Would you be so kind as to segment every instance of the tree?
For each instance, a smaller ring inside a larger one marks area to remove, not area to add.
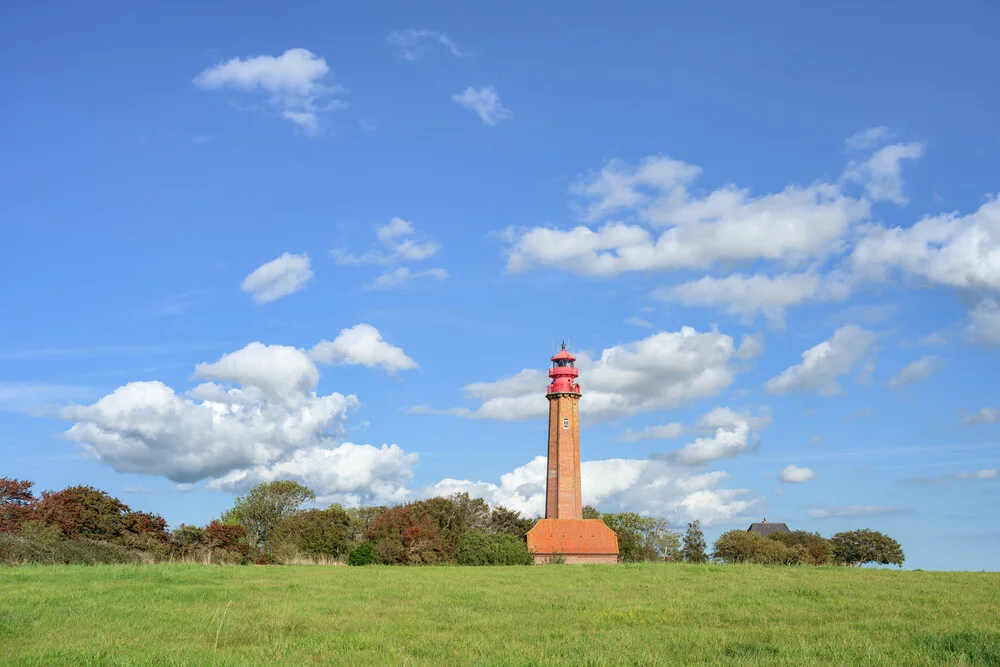
[[[696,520],[689,523],[683,539],[683,544],[682,555],[685,562],[703,563],[707,561],[708,557],[705,551],[706,547],[706,543],[700,525],[700,521]]]
[[[831,558],[829,541],[817,533],[812,533],[802,530],[785,532],[778,532],[768,535],[769,539],[779,542],[787,547],[801,546],[808,555],[807,564],[822,565],[829,563]]]
[[[905,559],[903,551],[899,543],[893,539],[879,532],[868,529],[857,530],[837,533],[829,540],[833,558],[837,562],[853,566],[871,563],[887,565],[894,564],[901,567]]]
[[[513,535],[524,541],[527,533],[535,524],[537,519],[522,517],[519,512],[502,506],[499,506],[491,510],[489,521],[487,528],[487,532],[495,534],[508,534]]]
[[[678,554],[680,541],[679,535],[668,528],[668,521],[662,518],[642,516],[633,512],[606,513],[600,518],[618,535],[619,555],[623,562],[635,562],[660,560],[665,557],[676,558]]]
[[[597,509],[592,506],[587,505],[582,507],[582,519],[601,519],[601,513]]]
[[[338,558],[346,554],[350,548],[349,533],[350,518],[344,510],[331,508],[326,510],[315,509],[298,512],[282,519],[271,532],[267,541],[268,552],[283,556],[278,552],[292,552],[285,554],[290,557],[299,554],[315,557],[324,557]]]
[[[315,493],[307,487],[292,481],[284,480],[256,484],[247,494],[236,499],[233,507],[222,515],[222,523],[241,525],[245,529],[251,544],[255,546],[262,546],[267,540],[269,532],[275,528],[282,519],[294,513],[307,501],[315,500]]]
[[[363,507],[349,508],[344,509],[350,518],[349,531],[349,539],[353,542],[360,542],[365,534],[372,524],[377,516],[388,509],[386,506],[361,506]],[[342,508],[339,504],[332,504],[329,509]]]
[[[165,520],[158,515],[142,512],[134,512],[127,505],[103,491],[89,486],[74,486],[55,492],[43,492],[41,501],[37,505],[34,516],[44,524],[58,527],[66,538],[113,541],[139,546],[135,538],[142,537],[144,546],[150,540],[162,543],[169,539]]]
[[[365,540],[372,542],[380,563],[387,564],[432,564],[442,562],[445,558],[445,551],[439,525],[427,511],[422,502],[393,507],[378,515],[365,535]]]
[[[0,477],[0,532],[18,530],[22,524],[30,518],[36,499],[31,490],[33,482],[4,477]]]

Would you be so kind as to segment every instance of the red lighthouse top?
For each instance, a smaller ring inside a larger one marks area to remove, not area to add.
[[[569,393],[580,394],[580,387],[576,380],[579,372],[575,367],[576,358],[565,349],[565,343],[562,343],[560,351],[550,359],[554,363],[547,374],[553,380],[547,390],[547,394]]]

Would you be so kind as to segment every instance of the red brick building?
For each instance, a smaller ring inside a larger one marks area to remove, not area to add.
[[[617,535],[601,519],[583,519],[578,401],[581,395],[575,356],[566,351],[563,343],[561,351],[551,358],[552,364],[549,374],[552,381],[547,390],[546,397],[550,402],[548,441],[545,518],[539,520],[527,535],[528,548],[535,553],[535,563],[546,563],[557,557],[564,559],[566,563],[616,563],[618,559]]]

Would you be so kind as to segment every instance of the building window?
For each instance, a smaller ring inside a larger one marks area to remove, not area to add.
[[[564,418],[563,423],[563,428],[564,430],[569,428],[569,422],[568,418]]]

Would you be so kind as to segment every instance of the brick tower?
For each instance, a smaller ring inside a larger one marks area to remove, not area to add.
[[[578,404],[581,394],[577,379],[579,372],[575,365],[576,358],[566,350],[564,342],[559,352],[551,358],[552,364],[548,375],[552,379],[546,394],[549,404],[549,412],[545,518],[539,520],[527,535],[528,547],[535,553],[535,563],[549,562],[554,556],[561,556],[568,563],[617,563],[618,547],[616,534],[599,519],[583,519],[579,422]]]

